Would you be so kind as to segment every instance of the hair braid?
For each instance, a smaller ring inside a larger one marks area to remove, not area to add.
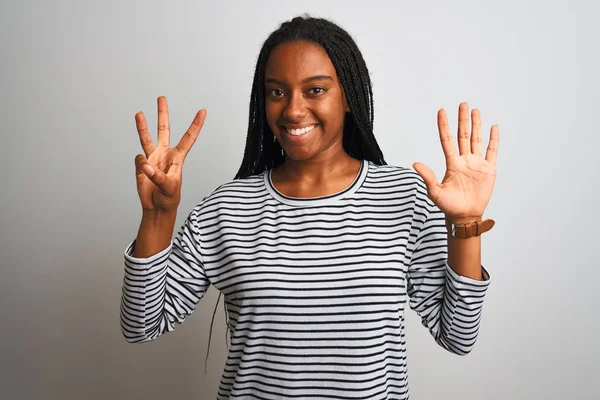
[[[367,66],[357,45],[347,32],[332,22],[324,19],[305,17],[296,17],[289,21],[285,22],[266,39],[258,56],[250,98],[247,135],[243,159],[235,179],[247,177],[281,165],[285,159],[285,154],[277,141],[266,120],[264,79],[267,60],[273,48],[280,44],[295,41],[306,41],[318,44],[325,50],[334,65],[344,91],[350,111],[346,115],[344,119],[343,148],[351,156],[358,159],[365,159],[379,165],[386,164],[381,151],[373,133],[374,111],[372,86]],[[212,321],[211,323],[209,346],[212,333]],[[205,370],[208,357],[208,351],[205,362]],[[230,331],[229,322],[226,329]]]
[[[343,145],[346,152],[353,157],[360,159],[366,159],[380,165],[386,164],[381,150],[373,134],[374,112],[372,84],[366,64],[356,43],[346,31],[332,22],[325,19],[299,16],[281,24],[280,28],[271,33],[263,45],[257,60],[250,100],[248,131],[242,163],[235,177],[237,179],[260,173],[281,165],[285,159],[285,155],[266,121],[264,78],[267,60],[273,48],[284,43],[301,40],[316,43],[324,49],[332,61],[344,90],[350,111],[344,119]]]

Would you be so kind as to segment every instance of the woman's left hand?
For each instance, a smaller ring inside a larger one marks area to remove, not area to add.
[[[482,155],[481,122],[479,110],[473,108],[470,119],[468,103],[461,103],[459,107],[458,128],[458,145],[459,153],[457,153],[447,119],[445,111],[440,109],[437,116],[440,139],[446,160],[446,172],[441,184],[437,180],[433,171],[422,163],[414,163],[413,167],[424,180],[430,198],[446,216],[446,219],[454,223],[466,223],[476,221],[480,221],[491,197],[496,177],[496,162],[499,139],[499,130],[497,125],[493,125],[490,130],[490,137],[485,159]]]

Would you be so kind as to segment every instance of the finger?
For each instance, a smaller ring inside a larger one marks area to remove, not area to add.
[[[158,168],[156,168],[150,164],[146,158],[142,155],[138,154],[135,159],[136,171],[136,175],[144,175],[153,183],[163,192],[167,193],[169,188],[172,183],[164,173]]]
[[[438,116],[437,121],[441,144],[446,158],[447,159],[456,155],[456,149],[452,137],[444,109],[440,109],[438,112]]]
[[[158,145],[168,147],[170,143],[170,130],[168,110],[168,105],[166,97],[161,96],[157,98],[158,118]]]
[[[437,198],[439,187],[439,183],[436,178],[434,172],[426,165],[419,162],[413,163],[413,167],[418,174],[422,177],[427,187],[428,193],[431,199],[434,200]]]
[[[481,135],[481,120],[480,111],[477,109],[472,109],[472,122],[471,145],[471,153],[477,155],[481,155],[482,150],[481,145],[482,140]]]
[[[145,176],[149,178],[156,173],[156,169],[152,166],[150,165],[148,161],[142,154],[138,154],[136,157],[135,161],[136,171],[136,175],[138,175]]]
[[[494,163],[496,162],[499,142],[499,129],[498,125],[492,125],[490,132],[490,140],[487,148],[486,155],[486,160]]]
[[[138,154],[135,159],[136,176],[141,175],[145,175],[145,173],[143,169],[143,166],[148,163],[147,159],[142,154]]]
[[[470,136],[469,127],[470,123],[468,103],[464,102],[459,105],[457,137],[459,150],[460,155],[471,153],[471,149],[469,140]]]
[[[176,148],[185,157],[189,152],[191,148],[195,142],[203,126],[206,116],[207,112],[205,109],[201,109],[196,115],[190,126],[180,140]]]
[[[138,133],[141,145],[146,157],[149,157],[154,151],[156,147],[149,133],[146,122],[144,114],[140,111],[135,116],[136,126]]]

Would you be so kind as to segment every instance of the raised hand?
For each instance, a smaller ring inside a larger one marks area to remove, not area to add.
[[[439,134],[446,161],[446,173],[441,183],[438,182],[433,171],[422,163],[414,163],[413,167],[425,181],[430,198],[446,216],[446,219],[454,223],[466,223],[480,220],[490,200],[496,177],[496,162],[499,139],[499,130],[497,125],[493,125],[490,130],[490,136],[485,158],[482,156],[481,121],[479,110],[473,108],[469,119],[469,109],[467,103],[461,103],[459,107],[458,130],[458,154],[456,150],[444,109],[440,109],[437,116]]]
[[[197,138],[205,120],[206,110],[199,110],[190,126],[175,147],[170,148],[170,131],[167,99],[161,96],[157,99],[158,109],[158,139],[156,145],[152,139],[148,130],[144,113],[138,112],[135,116],[137,129],[142,147],[145,155],[138,154],[135,159],[137,188],[143,210],[155,212],[164,211],[176,211],[180,201],[183,162]]]

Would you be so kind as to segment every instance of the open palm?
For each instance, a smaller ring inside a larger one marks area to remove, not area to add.
[[[180,202],[183,162],[197,138],[202,127],[206,116],[206,110],[200,110],[176,147],[170,148],[170,131],[167,98],[160,96],[157,101],[158,113],[158,139],[156,145],[148,132],[145,116],[142,112],[138,112],[135,117],[137,129],[142,147],[145,155],[139,154],[135,158],[136,172],[136,180],[138,193],[144,211],[175,211]]]
[[[428,191],[428,195],[449,220],[455,223],[468,222],[481,219],[491,197],[496,177],[496,161],[499,138],[499,131],[497,125],[491,126],[490,137],[485,157],[482,156],[481,135],[481,120],[479,110],[474,109],[469,120],[469,111],[467,103],[459,104],[458,143],[459,152],[457,153],[444,109],[438,110],[438,127],[440,138],[446,161],[446,173],[441,183],[438,182],[432,170],[421,162],[413,164],[414,168],[424,180]]]

